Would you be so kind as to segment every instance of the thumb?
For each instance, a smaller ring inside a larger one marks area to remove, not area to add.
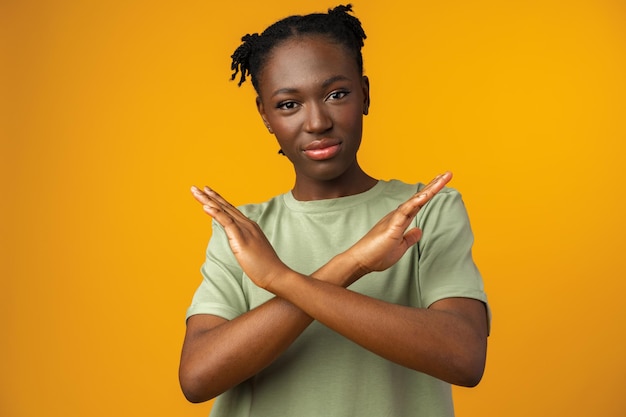
[[[411,229],[407,232],[405,233],[404,238],[405,243],[406,241],[407,248],[413,245],[419,241],[421,239],[422,235],[422,230],[416,227],[416,228]]]

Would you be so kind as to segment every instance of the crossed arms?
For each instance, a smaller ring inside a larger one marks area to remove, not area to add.
[[[402,306],[379,300],[348,290],[348,286],[373,271],[382,271],[396,263],[408,249],[421,239],[421,229],[406,230],[419,211],[452,177],[448,172],[437,177],[423,189],[378,222],[367,234],[348,250],[337,255],[309,277],[290,269],[279,258],[259,227],[211,189],[192,189],[193,196],[202,204],[205,211],[224,227],[231,248],[242,269],[256,285],[273,293],[276,297],[262,305],[230,321],[214,315],[198,314],[189,318],[181,357],[179,374],[182,391],[190,402],[203,402],[216,396],[258,373],[288,348],[314,319],[369,350],[391,361],[457,385],[474,386],[481,380],[485,364],[488,327],[485,306],[481,301],[467,298],[446,298],[434,303],[426,309]]]

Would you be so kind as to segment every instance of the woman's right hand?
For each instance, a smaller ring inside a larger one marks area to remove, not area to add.
[[[257,286],[266,289],[274,278],[283,276],[291,270],[281,261],[265,235],[257,223],[248,218],[220,195],[209,187],[205,187],[201,190],[193,186],[191,190],[195,199],[203,205],[203,210],[219,223],[224,228],[231,249],[242,269]]]
[[[452,173],[447,172],[436,177],[425,187],[396,209],[385,216],[362,238],[344,253],[356,262],[357,266],[363,275],[373,271],[382,271],[394,265],[410,247],[420,240],[422,233],[419,228],[407,229],[417,214],[424,205],[452,179]]]

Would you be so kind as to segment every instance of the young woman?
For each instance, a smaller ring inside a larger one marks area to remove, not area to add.
[[[202,402],[218,396],[211,412],[215,416],[301,416],[453,416],[450,384],[473,386],[480,382],[485,364],[488,317],[482,279],[471,257],[472,234],[460,193],[444,186],[451,178],[450,172],[440,175],[427,185],[378,180],[365,173],[356,159],[362,135],[362,120],[369,110],[369,81],[363,74],[361,47],[366,36],[358,19],[350,14],[351,6],[339,6],[324,14],[288,17],[267,28],[262,34],[246,35],[233,56],[233,78],[240,72],[240,86],[249,75],[258,95],[256,103],[261,118],[295,169],[294,189],[266,202],[235,208],[210,188],[192,188],[193,195],[215,222],[202,273],[204,278],[188,310],[187,329],[180,365],[180,379],[183,392],[191,402]]]

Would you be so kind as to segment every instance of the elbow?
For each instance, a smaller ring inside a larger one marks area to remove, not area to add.
[[[180,384],[183,394],[187,400],[192,403],[201,403],[211,399],[206,397],[203,393],[194,386],[194,384],[188,382],[181,378],[180,380]]]
[[[195,375],[195,373],[191,371],[184,371],[182,368],[179,372],[179,382],[183,394],[188,401],[192,403],[201,403],[212,399],[218,394],[213,394],[203,383],[199,375]]]
[[[470,388],[477,386],[483,378],[484,367],[472,364],[473,365],[461,366],[450,366],[446,372],[438,375],[434,372],[432,375],[445,381],[453,385]]]
[[[206,401],[208,401],[203,399],[203,398],[183,389],[183,393],[186,399],[191,403],[198,404]]]
[[[484,373],[486,361],[486,349],[476,349],[473,354],[466,356],[457,362],[457,366],[454,367],[454,377],[450,382],[456,385],[470,388],[478,385],[482,379]]]
[[[477,386],[482,379],[485,367],[485,356],[475,355],[449,355],[437,357],[437,360],[430,361],[426,364],[410,367],[416,371],[424,373],[453,385],[471,388]]]
[[[198,392],[191,389],[186,388],[181,384],[182,391],[186,399],[191,403],[195,403],[195,404],[204,402],[209,400],[211,398],[206,398]]]
[[[477,367],[474,369],[470,369],[466,370],[458,375],[454,384],[460,386],[470,388],[475,387],[481,382],[484,371],[484,367]]]

